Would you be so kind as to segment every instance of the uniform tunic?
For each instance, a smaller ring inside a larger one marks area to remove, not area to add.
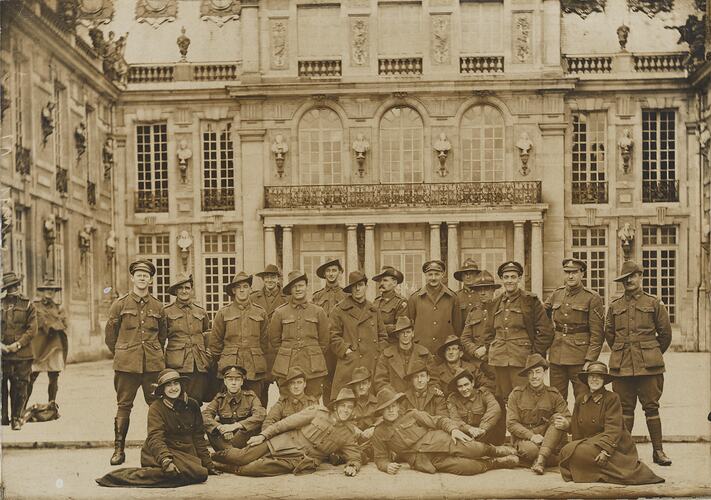
[[[405,393],[405,397],[401,401],[401,410],[414,409],[427,412],[429,415],[447,417],[448,413],[445,397],[436,394],[433,386],[429,385],[426,389],[420,392],[411,387]]]
[[[32,346],[34,357],[32,368],[32,372],[57,372],[64,369],[68,352],[68,342],[67,335],[68,325],[65,311],[50,299],[49,303],[41,299],[33,301],[36,312],[38,328],[37,334],[32,341]]]
[[[211,444],[215,450],[220,450],[234,446],[240,448],[245,446],[249,438],[259,432],[266,415],[266,412],[256,394],[250,390],[242,390],[237,394],[231,394],[225,390],[217,395],[202,412],[203,421]],[[233,432],[233,437],[228,442],[218,430],[218,425],[240,423],[244,427]]]
[[[328,283],[325,287],[313,293],[312,299],[312,303],[324,309],[324,310],[328,316],[337,304],[348,296],[337,283],[333,285],[329,284]]]
[[[381,354],[377,362],[373,378],[375,393],[388,384],[397,392],[404,392],[410,387],[409,383],[405,380],[406,373],[409,373],[414,366],[426,366],[430,368],[434,366],[434,358],[428,349],[418,344],[412,344],[411,350],[405,351],[401,350],[398,343],[385,348]]]
[[[271,425],[310,406],[318,405],[318,399],[303,393],[297,397],[290,394],[280,397],[278,401],[273,405],[267,414],[262,425],[265,429]]]
[[[475,352],[481,347],[485,347],[487,354],[485,354],[483,360],[488,360],[488,350],[490,345],[494,338],[493,331],[487,331],[486,325],[490,314],[490,309],[493,302],[482,303],[480,302],[471,309],[466,317],[461,337],[461,343],[465,353],[476,360]]]
[[[435,353],[449,335],[461,335],[463,317],[462,319],[459,303],[455,293],[446,286],[442,285],[432,291],[426,286],[413,293],[408,300],[408,315],[414,324],[414,338],[417,343]]]
[[[461,361],[455,366],[450,365],[447,361],[441,361],[435,365],[431,372],[432,381],[436,385],[447,395],[450,393],[449,384],[456,374],[463,369],[469,370],[474,377],[474,387],[484,387],[493,392],[495,391],[495,375],[484,365],[479,365],[483,368],[481,370],[475,363]]]
[[[276,287],[271,293],[266,288],[253,292],[250,296],[250,300],[255,304],[263,308],[267,314],[267,325],[276,309],[287,302],[287,297],[282,292],[280,287]],[[276,354],[272,346],[268,343],[266,350],[264,353],[267,366],[266,380],[271,381],[272,379],[271,372],[274,360]]]
[[[456,294],[460,308],[460,317],[463,319],[467,318],[468,313],[475,308],[480,307],[481,301],[478,294],[475,290],[465,286],[457,291]]]
[[[407,300],[403,297],[395,292],[395,290],[391,290],[375,297],[373,304],[379,312],[388,334],[393,331],[398,317],[407,315]]]
[[[560,471],[564,480],[585,483],[600,482],[622,484],[651,484],[665,481],[657,476],[644,464],[640,462],[634,442],[623,424],[622,410],[619,396],[602,388],[592,394],[588,393],[577,398],[572,416],[571,431],[573,441],[565,445],[560,452]],[[610,456],[606,465],[602,467],[594,461],[602,450],[606,451]]]
[[[353,413],[351,420],[360,430],[364,430],[375,425],[379,418],[374,412],[377,407],[377,398],[374,394],[370,393],[364,397],[358,396],[355,402]]]
[[[168,332],[168,341],[166,349],[166,364],[168,368],[172,368],[181,373],[191,373],[196,372],[207,373],[210,360],[206,347],[207,341],[205,333],[209,330],[209,319],[205,310],[201,307],[193,303],[183,303],[176,301],[165,308]]]
[[[537,390],[527,384],[514,389],[509,396],[507,410],[507,427],[512,436],[514,443],[518,441],[527,441],[535,434],[544,435],[548,427],[552,425],[554,415],[558,414],[569,419],[570,413],[566,403],[555,388],[543,385]]]
[[[478,427],[487,432],[494,427],[501,417],[502,411],[500,406],[496,399],[490,391],[484,388],[474,388],[472,394],[469,398],[465,398],[458,393],[451,393],[447,399],[448,418],[463,425],[459,429],[466,432],[466,426]]]
[[[13,353],[3,353],[2,356],[3,361],[13,361],[32,360],[34,356],[32,346],[33,338],[37,335],[38,325],[36,311],[34,304],[26,297],[20,295],[18,296],[7,296],[2,299],[2,322],[1,327],[2,343],[7,346],[17,342],[21,345],[20,349]]]

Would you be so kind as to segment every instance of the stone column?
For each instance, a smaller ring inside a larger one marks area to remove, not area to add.
[[[514,260],[518,262],[525,267],[525,248],[524,227],[525,221],[514,221]]]
[[[561,29],[560,4],[559,0],[544,0],[543,3],[541,24],[543,35],[543,64],[546,66],[560,66]]]
[[[242,238],[243,244],[242,255],[243,263],[237,266],[241,269],[263,269],[265,256],[264,241],[264,230],[259,212],[264,207],[264,180],[263,175],[242,175],[242,195],[239,200],[242,205],[243,220],[242,231]],[[265,169],[267,160],[264,156],[264,129],[256,129],[250,130],[244,129],[240,131],[241,165],[251,165],[258,169]]]
[[[346,224],[347,234],[347,239],[346,272],[346,282],[347,280],[347,274],[358,269],[358,256],[357,233],[357,224]]]
[[[264,228],[265,261],[265,265],[268,264],[276,264],[277,258],[276,244],[275,235],[275,225],[265,225]]]
[[[293,265],[293,252],[292,225],[282,225],[283,245],[282,255],[283,257],[283,268],[282,272],[284,276],[284,280],[286,283],[289,272],[294,269]]]
[[[458,267],[459,263],[458,226],[458,222],[447,222],[447,238],[448,236],[447,245],[447,282],[450,287],[454,289],[457,288],[455,281],[452,274]]]
[[[542,221],[532,221],[531,248],[531,291],[539,296],[543,301],[543,250]]]
[[[364,264],[365,268],[364,271],[367,277],[369,278],[367,290],[367,296],[368,300],[373,300],[376,294],[376,287],[371,278],[376,274],[375,265],[375,251],[374,232],[375,224],[371,223],[364,224],[365,230],[365,255]]]
[[[260,81],[260,33],[258,9],[258,0],[243,0],[241,4],[241,43],[242,65],[242,81],[256,82]]]
[[[440,234],[440,223],[430,223],[430,253],[429,260],[441,259]]]

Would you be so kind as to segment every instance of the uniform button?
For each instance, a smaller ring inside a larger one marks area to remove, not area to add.
[[[437,325],[437,321],[434,321],[433,324],[436,325]]]
[[[435,306],[432,308],[435,310],[437,310],[437,307]]]

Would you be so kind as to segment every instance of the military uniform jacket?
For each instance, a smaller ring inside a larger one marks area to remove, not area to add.
[[[521,367],[525,366],[527,356],[535,352],[539,353],[545,358],[546,352],[553,340],[552,326],[539,299],[533,294],[519,289],[512,297],[508,297],[505,293],[494,299],[490,311],[494,311],[487,320],[487,332],[485,336],[493,339],[489,349],[489,365],[494,366],[508,366]]]
[[[396,392],[405,392],[410,386],[405,379],[405,374],[409,372],[411,368],[417,365],[425,365],[429,368],[433,367],[434,363],[434,359],[429,350],[422,346],[417,344],[413,344],[408,354],[401,351],[398,344],[393,344],[385,348],[382,352],[377,362],[373,378],[376,393],[385,386],[390,385]]]
[[[370,393],[365,397],[357,397],[351,419],[356,426],[361,430],[365,430],[370,427],[374,426],[380,419],[374,412],[377,407],[377,398],[374,394]]]
[[[501,418],[502,411],[500,406],[493,394],[488,389],[482,388],[475,388],[470,398],[464,398],[458,393],[451,393],[447,399],[447,405],[448,415],[451,420],[462,423],[460,430],[466,431],[466,426],[478,427],[486,431],[490,430]]]
[[[566,403],[560,394],[555,388],[543,385],[536,391],[528,383],[524,386],[518,386],[510,393],[507,405],[506,425],[515,442],[521,440],[528,440],[535,434],[543,435],[548,427],[552,424],[552,419],[555,414],[559,414],[570,420],[571,416]]]
[[[265,288],[251,293],[250,298],[251,302],[263,308],[266,312],[269,319],[270,319],[275,309],[281,305],[285,304],[287,301],[287,297],[281,292],[280,288],[276,287],[273,293],[269,294]]]
[[[477,292],[465,286],[455,293],[459,302],[460,310],[460,317],[464,320],[471,310],[481,305],[481,301]]]
[[[407,300],[393,290],[377,296],[374,301],[373,304],[379,312],[388,334],[393,331],[398,317],[407,315]]]
[[[168,339],[166,350],[166,363],[167,367],[175,369],[181,373],[207,372],[210,362],[210,357],[207,351],[207,342],[206,333],[209,328],[209,319],[205,310],[201,307],[193,303],[182,304],[178,300],[164,308],[167,319]]]
[[[414,340],[425,347],[431,352],[436,352],[449,335],[460,335],[462,330],[462,321],[459,303],[455,293],[443,284],[434,299],[429,294],[426,285],[411,295],[408,301],[408,315],[414,324]]]
[[[333,380],[333,385],[335,392],[351,380],[354,368],[367,367],[370,372],[374,372],[376,362],[380,353],[387,345],[387,336],[384,325],[375,307],[369,302],[359,305],[349,296],[335,306],[330,315],[330,343],[331,351],[336,355],[337,363]],[[353,352],[346,354],[349,347]]]
[[[52,301],[46,302],[42,299],[35,299],[33,303],[36,313],[38,329],[37,334],[32,340],[32,348],[34,356],[33,371],[61,371],[64,367],[68,352],[68,341],[66,333],[68,328],[67,318],[64,309]]]
[[[456,373],[463,369],[467,369],[474,377],[474,387],[484,387],[494,392],[496,387],[495,374],[485,365],[477,365],[470,362],[462,361],[455,367],[450,366],[446,361],[441,361],[430,371],[431,377],[431,382],[438,386],[446,396],[449,392],[448,386]]]
[[[546,310],[553,322],[554,328],[554,339],[550,348],[549,359],[551,363],[561,365],[581,365],[588,361],[594,361],[598,359],[603,344],[604,308],[602,298],[595,292],[581,286],[572,290],[564,286],[557,289],[550,295],[545,303]]]
[[[487,321],[490,315],[489,311],[493,302],[483,303],[480,302],[474,305],[467,315],[465,321],[461,337],[461,343],[465,353],[472,358],[477,359],[474,354],[477,349],[482,346],[487,349],[487,353],[483,359],[488,359],[488,349],[494,338],[493,331],[486,329]]]
[[[388,464],[392,461],[390,452],[394,452],[403,459],[415,470],[431,473],[437,472],[426,454],[431,453],[450,453],[453,446],[451,432],[459,427],[457,423],[445,417],[431,415],[425,412],[413,409],[403,413],[393,422],[383,421],[376,427],[371,441],[373,445],[375,463],[379,470],[386,472]]]
[[[218,361],[217,369],[220,374],[225,366],[237,364],[247,370],[247,380],[261,380],[266,374],[266,362],[264,354],[267,348],[268,341],[267,334],[267,315],[265,310],[249,301],[243,304],[234,302],[218,311],[213,321],[212,330],[209,336],[209,348],[212,354]]]
[[[167,336],[167,325],[165,313],[163,306],[158,300],[149,294],[142,298],[131,292],[116,300],[112,305],[109,311],[109,316],[105,328],[105,343],[114,356],[113,367],[115,371],[134,373],[139,373],[160,371],[165,368],[164,349]]]
[[[316,305],[305,302],[297,304],[292,298],[285,304],[276,309],[269,324],[269,338],[272,346],[277,353],[273,367],[272,372],[275,377],[285,378],[290,367],[299,367],[309,379],[325,376],[327,372],[324,355],[329,347],[329,325],[327,316],[323,309]]]
[[[33,360],[32,340],[36,336],[38,328],[36,312],[35,308],[28,298],[19,295],[14,297],[8,296],[2,299],[2,312],[1,325],[2,343],[7,346],[17,342],[21,345],[20,349],[13,353],[3,353],[1,357],[5,360]]]
[[[612,351],[609,360],[610,373],[617,376],[631,376],[660,374],[664,372],[663,354],[671,344],[672,338],[671,326],[666,308],[660,299],[639,290],[630,295],[625,294],[612,302],[608,309],[605,324],[605,338]]]
[[[280,396],[279,400],[275,403],[269,411],[262,425],[265,429],[274,423],[279,421],[308,407],[318,405],[318,399],[303,393],[298,398],[292,395]]]
[[[256,394],[250,390],[241,390],[239,394],[234,395],[225,390],[218,393],[202,412],[205,429],[208,433],[212,433],[216,431],[217,427],[222,424],[227,424],[240,423],[246,432],[251,432],[259,429],[266,416],[266,412]]]
[[[263,429],[261,434],[266,437],[269,449],[273,457],[296,458],[304,455],[322,461],[326,460],[330,455],[335,453],[345,456],[348,465],[353,466],[358,470],[360,469],[360,450],[356,441],[356,428],[351,422],[340,422],[323,407],[312,406],[275,423]]]
[[[341,287],[337,285],[333,286],[327,285],[327,286],[313,293],[312,298],[312,303],[323,308],[327,315],[330,315],[333,309],[341,300],[345,299],[348,295],[343,291]]]
[[[405,398],[401,399],[400,410],[415,409],[427,412],[429,415],[447,417],[449,414],[447,408],[445,397],[435,393],[434,386],[430,383],[422,395],[419,398],[415,391],[411,386],[405,393]]]

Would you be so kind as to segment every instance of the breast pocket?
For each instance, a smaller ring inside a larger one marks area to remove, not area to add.
[[[588,324],[588,314],[589,306],[586,304],[576,304],[571,307],[571,322],[578,324]]]
[[[130,330],[138,328],[138,315],[137,311],[133,310],[123,310],[120,315],[121,321],[121,329]]]
[[[635,306],[636,310],[636,325],[639,330],[644,330],[646,331],[653,330],[655,326],[654,322],[655,310],[654,305],[644,305],[638,304]]]
[[[626,331],[627,327],[627,313],[628,309],[625,305],[624,307],[615,307],[612,312],[613,314],[615,329],[617,332],[621,332]]]

